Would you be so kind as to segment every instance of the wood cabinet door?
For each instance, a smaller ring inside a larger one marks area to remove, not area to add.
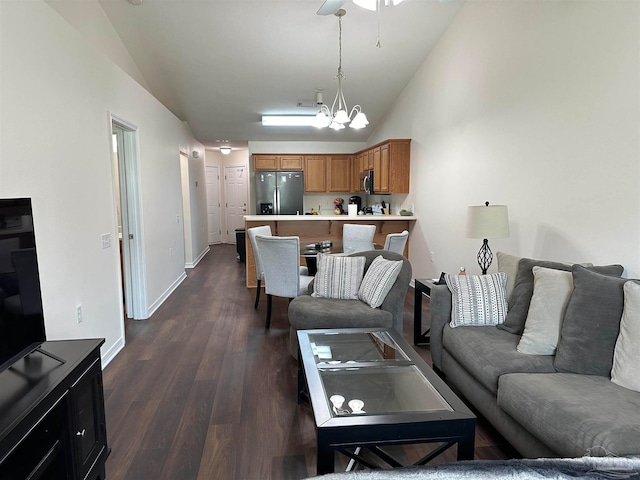
[[[304,176],[305,192],[327,192],[327,184],[326,180],[327,174],[327,157],[323,155],[318,156],[304,156]]]
[[[373,170],[374,168],[374,151],[373,149],[366,151],[367,155],[366,160],[367,158],[366,166],[365,170]]]
[[[328,192],[351,192],[351,186],[352,155],[331,155],[328,160],[327,179],[328,177]]]
[[[290,170],[295,171],[303,169],[303,159],[302,155],[281,155],[279,158],[279,169],[283,171],[288,171]]]
[[[351,192],[359,192],[360,190],[359,181],[360,177],[362,154],[359,154],[353,158],[352,161],[351,187]]]
[[[384,193],[390,193],[390,151],[389,144],[385,144],[380,147],[380,175],[376,171],[374,178],[379,178],[379,187],[378,191]]]
[[[381,178],[383,174],[381,167],[381,147],[377,147],[373,149],[373,160],[374,180],[374,184],[373,188],[375,194],[381,191]]]
[[[263,170],[272,171],[277,170],[279,165],[278,156],[274,155],[254,155],[254,170]]]

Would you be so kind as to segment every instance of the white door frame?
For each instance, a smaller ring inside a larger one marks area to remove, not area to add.
[[[144,273],[144,255],[142,211],[139,178],[139,153],[138,126],[110,112],[111,139],[113,134],[113,123],[124,130],[124,155],[118,155],[122,223],[123,255],[122,261],[125,290],[125,299],[128,317],[136,319],[147,319],[147,298],[146,279]]]
[[[209,169],[215,169],[215,173],[217,186],[217,198],[214,200],[217,204],[218,230],[218,235],[219,241],[213,243],[222,243],[221,208],[221,197],[220,174],[220,165],[205,165],[205,176],[207,191],[207,220],[209,219],[209,197],[211,194],[209,185],[208,180],[208,175]],[[211,225],[207,222],[208,226],[207,238],[207,242],[210,246],[212,244],[210,240],[211,230]]]

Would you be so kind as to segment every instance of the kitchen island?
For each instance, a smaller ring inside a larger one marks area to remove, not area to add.
[[[356,216],[340,215],[244,215],[246,229],[258,226],[269,225],[273,235],[282,236],[299,236],[301,246],[325,240],[338,241],[342,240],[342,226],[346,223],[358,223],[376,225],[376,231],[373,242],[384,246],[387,233],[399,233],[406,229],[411,233],[411,228],[417,219],[415,216],[386,215],[360,215]],[[256,287],[255,264],[251,245],[247,234],[246,237],[246,287]],[[404,251],[408,258],[408,241]],[[301,265],[305,265],[305,260],[301,256]]]

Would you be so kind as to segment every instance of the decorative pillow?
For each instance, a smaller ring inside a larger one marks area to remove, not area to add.
[[[451,327],[464,326],[496,325],[503,322],[507,312],[506,289],[506,274],[502,272],[488,275],[445,275],[446,282],[452,294],[452,302]]]
[[[571,271],[572,264],[523,258],[519,262],[513,293],[509,299],[509,311],[504,323],[498,327],[511,333],[521,335],[524,330],[524,325],[526,320],[533,291],[534,278],[532,269],[535,265],[558,270]],[[591,266],[591,264],[583,264],[586,266]]]
[[[521,257],[514,256],[503,252],[497,252],[498,272],[503,272],[507,274],[506,295],[508,305],[511,300],[511,296],[515,285],[519,262]]]
[[[403,260],[394,261],[388,260],[380,255],[374,259],[364,275],[358,294],[358,298],[366,303],[373,308],[379,307],[384,301],[387,295],[393,286],[402,268]]]
[[[628,280],[623,287],[624,302],[622,319],[620,325],[620,332],[617,339],[614,350],[613,366],[611,372],[611,381],[625,388],[640,392],[640,356],[638,352],[640,348],[640,284]]]
[[[612,369],[614,349],[618,335],[624,304],[623,286],[627,279],[597,273],[585,267],[574,265],[572,271],[574,288],[566,309],[554,363],[556,371],[609,377]]]
[[[319,253],[317,256],[317,271],[314,281],[314,290],[312,294],[313,297],[340,299],[358,299],[358,294],[363,277],[366,260],[364,256],[353,257],[337,256]]]
[[[572,272],[546,268],[534,265],[533,269],[534,281],[534,288],[524,328],[524,332],[517,346],[517,352],[533,355],[553,355],[556,351],[565,310],[573,289]]]

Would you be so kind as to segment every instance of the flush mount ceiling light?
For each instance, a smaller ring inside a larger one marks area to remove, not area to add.
[[[262,126],[315,126],[315,116],[307,115],[262,115]]]
[[[229,146],[223,146],[219,148],[219,149],[222,154],[227,155],[232,151],[232,148]]]
[[[314,127],[321,128],[329,127],[333,129],[338,130],[345,128],[345,124],[350,123],[350,127],[356,129],[360,129],[365,127],[369,123],[360,105],[355,105],[347,115],[348,108],[344,96],[342,86],[342,82],[345,77],[342,70],[342,18],[346,13],[345,9],[340,9],[334,14],[338,17],[339,25],[339,64],[337,73],[338,87],[336,96],[330,109],[322,103],[321,93],[318,91],[319,97],[320,110],[315,117]]]
[[[378,8],[378,4],[382,2],[385,6],[396,5],[400,4],[404,0],[353,0],[354,4],[371,11],[376,11]]]

